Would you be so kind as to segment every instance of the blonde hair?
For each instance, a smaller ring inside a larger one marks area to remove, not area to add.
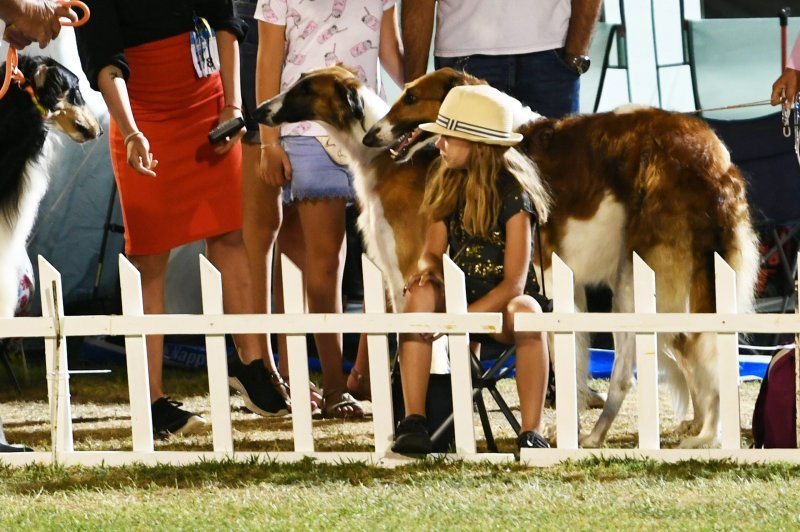
[[[472,236],[488,237],[501,212],[502,204],[501,175],[510,174],[531,198],[540,223],[546,222],[550,211],[551,199],[549,192],[540,177],[534,162],[515,148],[478,142],[471,142],[471,149],[464,169],[449,169],[440,158],[431,167],[420,212],[434,220],[442,220],[457,210],[460,206],[464,206],[463,225],[467,233]]]

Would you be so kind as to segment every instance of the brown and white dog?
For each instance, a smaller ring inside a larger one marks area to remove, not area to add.
[[[658,312],[713,312],[715,308],[713,253],[718,252],[737,273],[739,311],[750,311],[759,262],[756,235],[752,227],[743,178],[731,161],[726,147],[703,121],[689,116],[655,109],[629,106],[613,112],[551,120],[539,117],[518,129],[525,136],[520,146],[536,163],[555,200],[549,220],[542,228],[545,283],[549,284],[550,253],[556,252],[573,270],[577,294],[587,285],[608,285],[614,292],[614,311],[633,312],[632,255],[635,251],[656,272]],[[715,335],[711,333],[659,335],[659,361],[663,380],[672,390],[678,417],[682,419],[691,398],[695,418],[680,427],[695,434],[682,440],[681,447],[709,447],[719,443],[719,391]],[[386,116],[375,124],[363,140],[372,147],[391,147],[401,161],[426,140],[415,129],[421,123],[434,121],[445,94],[454,86],[483,82],[453,69],[442,69],[410,82]],[[580,440],[584,447],[600,447],[632,383],[635,358],[634,335],[615,333],[616,353],[608,399],[592,432]],[[406,212],[415,212],[415,207],[409,203]]]
[[[361,82],[355,72],[341,66],[333,66],[305,74],[283,93],[259,105],[253,115],[259,122],[271,126],[292,122],[313,120],[322,124],[336,143],[349,155],[354,176],[354,185],[360,206],[358,225],[363,237],[367,254],[383,272],[386,279],[389,303],[392,309],[403,309],[403,282],[414,272],[424,241],[427,222],[417,213],[423,197],[428,165],[438,154],[433,150],[423,151],[401,164],[393,160],[387,149],[366,147],[362,142],[364,135],[389,109],[388,104]]]

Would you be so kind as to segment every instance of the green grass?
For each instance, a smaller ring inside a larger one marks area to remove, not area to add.
[[[20,468],[0,468],[0,529],[138,529],[280,529],[321,528],[337,530],[356,529],[500,529],[528,527],[551,529],[650,529],[797,529],[800,524],[797,509],[800,498],[800,468],[786,465],[742,466],[727,462],[666,464],[650,462],[590,460],[541,470],[512,465],[444,463],[433,460],[388,470],[360,464],[325,465],[307,460],[296,464],[211,462],[187,466],[135,466],[106,468],[32,466]]]
[[[253,460],[249,462],[206,462],[185,466],[68,467],[35,465],[13,468],[0,464],[0,530],[151,530],[284,529],[364,530],[381,529],[511,529],[535,527],[551,530],[574,529],[743,529],[800,530],[800,466],[777,464],[757,466],[725,462],[664,464],[649,461],[591,460],[543,469],[527,468],[516,464],[494,465],[431,460],[389,469],[354,463],[333,465],[306,461],[290,464]],[[107,375],[76,375],[70,378],[76,450],[123,450],[131,447],[127,384],[124,368],[110,366],[114,371]],[[43,364],[32,355],[22,398],[6,388],[0,391],[0,408],[9,438],[47,452],[50,438]],[[240,399],[233,397],[234,448],[238,451],[288,451],[293,449],[290,418],[265,419],[242,411]],[[369,451],[372,447],[372,422],[314,421],[315,446],[318,450]],[[165,384],[171,395],[186,401],[193,410],[208,413],[206,373],[165,369]],[[608,437],[610,447],[635,447],[635,399],[628,398]],[[157,450],[211,450],[211,434],[156,442]],[[741,387],[743,437],[746,441],[757,384],[749,382]],[[495,411],[492,423],[502,452],[514,452],[514,436]],[[664,446],[675,446],[677,438],[671,431],[668,406],[662,405]],[[515,408],[513,381],[503,381],[504,393]],[[589,426],[597,416],[596,410],[583,422]]]

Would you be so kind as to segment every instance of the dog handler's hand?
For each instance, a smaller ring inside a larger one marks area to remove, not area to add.
[[[155,169],[159,162],[153,158],[153,154],[149,150],[149,142],[145,136],[140,132],[136,134],[131,135],[126,145],[128,163],[134,170],[143,175],[154,177],[156,176]]]
[[[7,16],[9,24],[8,31],[8,38],[12,45],[18,48],[24,47],[25,44],[35,41],[39,43],[40,48],[44,48],[53,39],[57,37],[60,32],[62,24],[60,19],[65,19],[69,22],[75,22],[79,19],[77,15],[70,7],[61,5],[54,0],[22,0],[12,3],[12,8],[17,8]]]
[[[790,68],[786,68],[781,76],[775,82],[772,87],[771,104],[776,105],[782,103],[786,108],[791,107],[797,94],[800,89],[800,71]]]
[[[292,167],[288,157],[282,146],[278,142],[265,144],[261,145],[260,170],[260,176],[264,183],[271,186],[278,187],[282,186],[291,181],[292,175]]]
[[[226,141],[214,146],[214,151],[218,154],[224,154],[237,144],[246,133],[247,131],[246,127],[242,127],[238,132],[231,137],[226,138]],[[218,124],[221,124],[238,116],[242,116],[241,110],[237,107],[231,106],[229,105],[224,107],[220,113]]]

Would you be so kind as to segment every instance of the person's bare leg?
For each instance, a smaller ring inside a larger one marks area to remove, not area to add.
[[[243,240],[241,231],[234,231],[206,239],[208,258],[221,273],[222,281],[224,311],[229,314],[248,314],[254,312],[253,291],[248,259]],[[263,336],[255,334],[236,334],[233,339],[239,350],[243,364],[247,364],[262,357]],[[270,358],[266,362],[268,372],[275,371],[274,361]]]
[[[304,274],[309,313],[342,313],[342,280],[346,250],[345,237],[345,200],[341,198],[330,199],[301,201],[297,206],[305,244],[305,263]],[[346,380],[342,366],[342,334],[315,334],[315,341],[321,364],[328,414],[338,417],[361,416],[364,412],[356,405],[343,405],[334,412],[327,403],[329,398],[335,405],[346,391]]]
[[[248,259],[252,283],[253,309],[255,313],[267,314],[271,312],[271,270],[273,245],[277,238],[282,219],[281,188],[266,185],[259,176],[260,145],[242,143],[243,159],[243,218],[242,235]],[[260,352],[266,368],[271,372],[275,370],[274,360],[268,335],[259,335],[257,351],[246,356],[254,356]]]
[[[415,415],[426,416],[426,400],[431,367],[432,350],[431,335],[424,335],[412,333],[405,333],[400,335],[399,360],[404,402],[406,416]],[[439,303],[441,297],[439,287],[430,283],[421,286],[417,285],[409,287],[404,312],[408,313],[419,312],[433,312],[441,309]]]
[[[302,232],[296,207],[288,204],[284,209],[284,219],[275,249],[275,259],[273,267],[273,288],[275,309],[277,313],[284,313],[285,309],[283,293],[283,282],[280,255],[285,254],[302,272],[305,268],[305,250]],[[288,378],[288,364],[286,340],[286,336],[281,333],[278,337],[278,347],[279,369],[284,378]]]
[[[541,419],[544,406],[549,368],[549,357],[546,333],[536,332],[518,331],[513,333],[512,339],[516,346],[516,382],[520,401],[521,421],[521,432],[534,431],[541,433]],[[504,323],[513,328],[513,313],[528,312],[542,312],[535,300],[528,296],[519,296],[510,302],[504,314]]]
[[[165,281],[169,252],[153,255],[128,256],[130,260],[140,273],[142,286],[143,308],[145,314],[165,314]],[[163,383],[163,369],[164,335],[147,335],[146,341],[150,395],[151,404],[164,396]]]

